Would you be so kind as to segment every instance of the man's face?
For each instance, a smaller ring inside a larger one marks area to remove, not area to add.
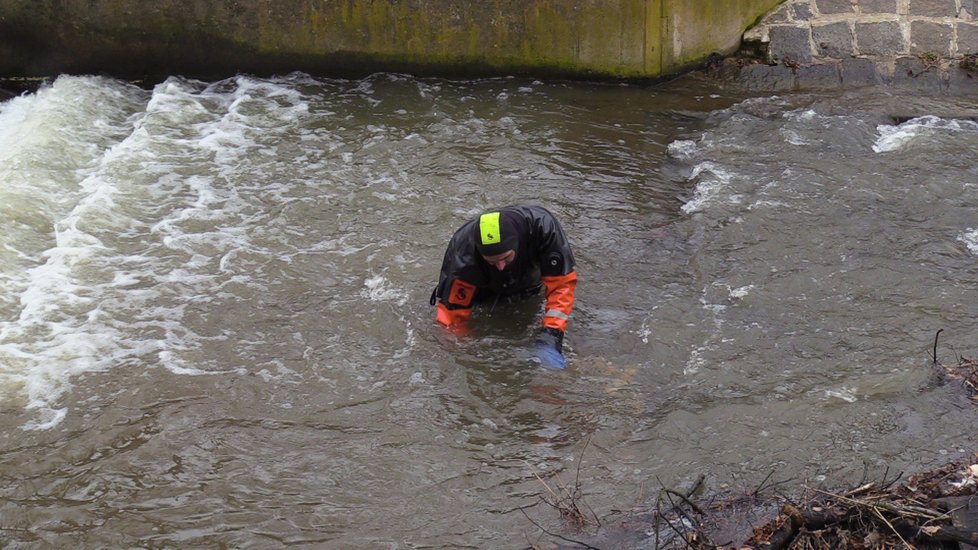
[[[514,249],[500,254],[489,256],[483,256],[483,259],[498,270],[503,271],[509,267],[514,260],[516,255]]]

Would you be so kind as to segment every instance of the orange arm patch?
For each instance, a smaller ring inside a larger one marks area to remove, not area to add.
[[[441,301],[437,304],[436,317],[437,322],[447,327],[455,327],[462,326],[470,317],[472,312],[471,307],[477,288],[475,285],[466,282],[460,279],[455,279],[452,283],[447,298],[447,302]]]
[[[459,279],[455,279],[452,285],[450,293],[449,292],[448,302],[453,305],[465,307],[469,307],[471,304],[475,294],[477,287]]]

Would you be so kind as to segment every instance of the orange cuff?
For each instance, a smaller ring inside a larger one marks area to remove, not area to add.
[[[470,318],[472,310],[470,309],[458,309],[450,310],[442,303],[437,303],[436,321],[439,323],[447,327],[466,322]]]

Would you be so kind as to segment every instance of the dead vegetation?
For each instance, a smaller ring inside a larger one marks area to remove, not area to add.
[[[939,369],[938,374],[949,380],[955,381],[962,384],[968,391],[972,400],[978,402],[978,359],[961,355],[956,357],[956,364],[952,365],[947,365],[938,359],[938,343],[940,335],[943,329],[937,331],[935,335],[933,353],[932,357],[934,366]]]
[[[557,511],[574,538],[549,531],[526,515],[526,508],[519,509],[545,535],[545,541],[531,544],[532,549],[574,548],[601,549],[636,548],[707,550],[721,549],[742,550],[877,550],[890,549],[957,550],[978,549],[978,453],[904,479],[902,472],[890,479],[887,471],[876,481],[863,480],[855,488],[833,492],[803,484],[800,496],[786,496],[779,489],[791,480],[771,482],[772,474],[753,490],[715,494],[707,498],[693,497],[702,487],[702,475],[687,491],[661,487],[652,509],[615,510],[601,520],[584,502],[580,481],[580,460],[572,486],[562,484],[557,476],[551,484],[536,476],[546,490],[537,504],[542,503]],[[962,385],[978,405],[978,359],[957,355],[955,364],[947,365],[938,360],[938,331],[934,339],[933,363],[938,375]]]
[[[968,519],[978,511],[978,498],[975,494],[978,465],[969,464],[969,460],[948,464],[935,470],[911,476],[904,483],[869,483],[845,492],[833,493],[817,489],[809,489],[810,498],[803,502],[785,502],[775,519],[756,529],[742,547],[753,548],[802,550],[915,548],[922,549],[958,549],[958,543],[978,544],[978,527]]]
[[[584,445],[572,485],[567,484],[561,480],[559,475],[553,476],[550,483],[528,464],[531,468],[532,474],[544,488],[545,492],[539,495],[539,500],[533,504],[519,508],[527,520],[547,536],[556,539],[575,545],[580,548],[596,548],[584,542],[548,530],[535,521],[527,514],[527,510],[541,504],[548,506],[557,512],[566,528],[574,533],[578,533],[600,529],[601,521],[589,506],[583,501],[583,494],[580,482],[580,469],[584,454],[590,442],[589,438]],[[538,548],[535,544],[531,548]]]
[[[526,516],[551,541],[531,544],[532,549],[578,548],[595,549],[639,548],[670,550],[835,550],[839,549],[876,550],[892,549],[955,550],[978,546],[978,453],[966,459],[947,464],[934,470],[910,476],[901,483],[895,482],[902,476],[865,483],[851,490],[833,492],[805,486],[801,497],[789,498],[773,490],[777,484],[768,484],[768,479],[753,491],[694,499],[692,495],[701,487],[702,477],[687,491],[661,488],[652,511],[615,512],[602,521],[584,504],[578,477],[573,487],[556,488],[540,479],[548,491],[540,500],[559,512],[569,536],[547,530]],[[736,540],[727,540],[739,527],[744,536]]]

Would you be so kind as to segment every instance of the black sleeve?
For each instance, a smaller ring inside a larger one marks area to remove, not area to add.
[[[526,207],[532,215],[533,232],[536,240],[535,246],[537,255],[539,259],[542,276],[562,276],[574,271],[575,263],[572,251],[567,238],[558,220],[548,211],[541,207]]]
[[[478,271],[473,253],[474,247],[470,242],[471,224],[466,224],[456,232],[450,240],[443,259],[438,284],[432,295],[432,306],[439,302],[446,305],[450,309],[456,309],[460,307],[469,307],[474,294],[483,283],[482,278]],[[471,293],[466,296],[458,296],[459,291]],[[459,287],[456,283],[459,279],[465,284]]]

